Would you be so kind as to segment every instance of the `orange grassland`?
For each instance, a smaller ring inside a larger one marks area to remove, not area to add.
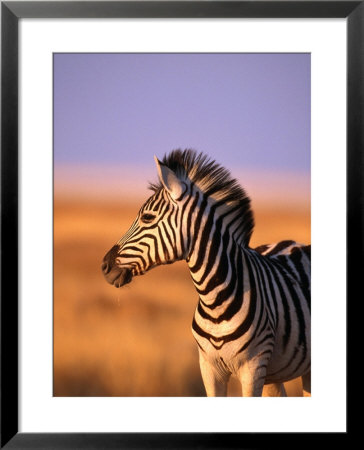
[[[119,290],[107,284],[101,273],[100,266],[103,256],[128,228],[142,203],[110,201],[106,203],[88,199],[71,199],[57,195],[54,202],[54,396],[204,396],[205,392],[199,371],[197,346],[191,333],[191,324],[197,298],[185,261],[156,268],[142,277],[136,277],[131,284]],[[267,206],[263,203],[254,207],[256,224],[251,244],[255,246],[284,239],[292,239],[304,243],[310,243],[310,211],[308,205],[294,208],[280,204]],[[294,380],[286,384],[289,396],[302,396],[300,381]],[[240,395],[240,385],[233,378],[229,386],[229,395]]]

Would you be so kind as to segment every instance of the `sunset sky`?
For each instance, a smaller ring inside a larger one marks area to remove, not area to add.
[[[143,179],[154,175],[153,155],[160,157],[174,148],[193,148],[206,153],[231,170],[235,174],[244,173],[281,178],[284,174],[306,180],[309,185],[310,160],[310,54],[54,54],[54,146],[55,182],[81,183],[92,175],[96,183],[109,182],[119,174],[123,177],[133,177],[136,169],[141,170]]]

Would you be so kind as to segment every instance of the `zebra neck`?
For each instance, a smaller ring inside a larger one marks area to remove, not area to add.
[[[189,261],[189,266],[192,279],[199,297],[199,309],[215,311],[214,316],[219,314],[229,308],[229,314],[235,314],[242,305],[244,293],[249,292],[250,288],[249,278],[245,269],[247,255],[242,246],[236,244],[233,239],[224,236],[219,243],[211,242],[201,253],[201,257],[193,264]],[[234,307],[230,306],[234,303]]]
[[[228,243],[240,247],[244,244],[245,230],[241,223],[241,209],[240,205],[232,207],[227,205],[222,201],[215,201],[207,196],[196,192],[195,198],[194,202],[190,208],[190,213],[187,220],[182,224],[184,238],[183,240],[184,256],[189,265],[191,272],[199,271],[204,260],[208,257],[216,257],[219,249],[223,244],[226,249]]]

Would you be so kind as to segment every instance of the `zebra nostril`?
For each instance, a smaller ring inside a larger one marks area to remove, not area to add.
[[[121,248],[117,245],[114,245],[104,257],[101,265],[101,269],[105,276],[109,274],[112,270],[115,264],[115,260],[118,256],[118,252]]]
[[[103,261],[101,266],[101,270],[106,274],[110,271],[110,267],[107,261]]]

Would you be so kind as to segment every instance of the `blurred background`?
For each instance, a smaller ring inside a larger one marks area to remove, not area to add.
[[[191,334],[192,317],[198,300],[185,262],[180,262],[153,270],[119,290],[106,283],[99,269],[103,256],[128,229],[142,204],[152,194],[147,188],[149,182],[157,179],[153,155],[161,156],[176,148],[192,148],[206,153],[231,171],[251,197],[256,224],[251,243],[252,247],[285,239],[292,239],[302,243],[310,243],[310,54],[54,54],[54,396],[205,396],[199,369],[197,346]],[[295,379],[286,386],[290,396],[302,396],[300,381]],[[241,395],[237,380],[231,379],[229,395]]]

